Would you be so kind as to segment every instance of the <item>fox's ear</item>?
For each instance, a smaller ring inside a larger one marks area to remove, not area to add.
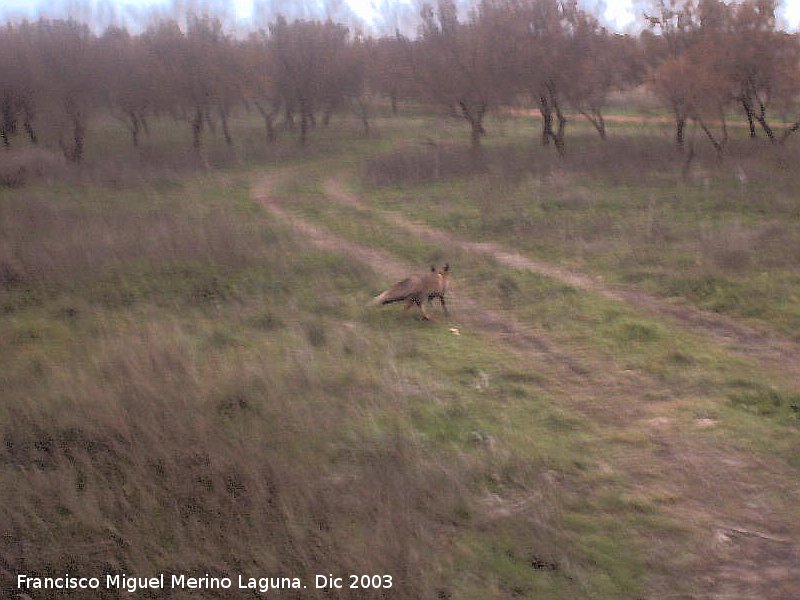
[[[435,274],[436,270],[435,265],[431,265],[431,272],[434,272]]]
[[[443,269],[444,272],[449,272],[450,266],[449,268],[449,263],[446,263]]]

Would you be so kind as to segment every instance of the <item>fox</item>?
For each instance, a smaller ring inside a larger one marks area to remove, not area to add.
[[[401,301],[405,302],[404,310],[408,310],[412,305],[416,304],[420,311],[421,317],[425,320],[432,320],[426,312],[422,302],[426,299],[431,303],[435,297],[439,299],[445,316],[449,316],[445,298],[447,290],[450,268],[449,263],[438,271],[432,264],[430,272],[423,275],[413,275],[397,283],[373,299],[368,305],[372,306],[383,305]]]

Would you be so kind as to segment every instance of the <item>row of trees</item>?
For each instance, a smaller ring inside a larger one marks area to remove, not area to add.
[[[687,123],[696,122],[720,154],[728,141],[727,117],[734,108],[746,119],[752,138],[761,133],[778,144],[800,128],[800,122],[792,122],[779,132],[771,121],[775,113],[793,114],[800,91],[800,47],[797,36],[778,29],[775,18],[776,0],[744,0],[730,4],[719,0],[659,0],[646,18],[650,27],[637,37],[610,33],[574,0],[482,0],[465,12],[451,0],[439,0],[438,5],[422,7],[418,36],[369,38],[333,22],[276,19],[268,28],[240,40],[226,33],[218,20],[207,17],[189,19],[185,27],[164,19],[137,36],[113,26],[98,37],[85,25],[72,21],[48,20],[7,26],[0,31],[0,139],[9,148],[15,135],[25,135],[35,144],[43,131],[57,141],[68,160],[81,161],[89,119],[100,110],[109,111],[127,125],[133,145],[138,145],[152,115],[171,115],[188,123],[195,149],[201,150],[206,129],[220,127],[228,143],[233,143],[227,120],[235,110],[256,110],[264,119],[267,143],[275,140],[279,129],[297,130],[301,144],[319,121],[324,126],[335,112],[346,108],[359,114],[368,133],[368,97],[387,96],[396,112],[399,99],[439,103],[470,126],[472,149],[479,152],[486,114],[501,107],[537,108],[541,115],[541,141],[564,153],[568,111],[588,118],[603,139],[607,135],[602,112],[610,92],[647,84],[675,117],[676,145],[683,148]]]
[[[697,2],[685,2],[679,9],[661,2],[658,12],[648,18],[653,30],[661,35],[645,33],[642,37],[644,55],[649,61],[652,88],[674,115],[677,146],[683,148],[685,127],[689,120],[697,123],[717,151],[722,155],[728,142],[727,114],[737,110],[747,122],[750,138],[756,138],[759,127],[768,140],[781,144],[800,127],[797,121],[791,122],[779,135],[770,120],[776,114],[796,115],[798,97],[800,93],[800,46],[797,35],[777,30],[775,16],[776,2],[772,0],[748,0],[743,2],[727,4],[718,0],[701,0]]]
[[[601,137],[606,137],[602,109],[609,91],[637,85],[645,78],[644,66],[635,38],[612,34],[600,26],[596,18],[580,8],[574,0],[484,1],[477,6],[466,20],[459,21],[455,4],[450,0],[441,0],[436,11],[430,6],[423,8],[420,35],[416,40],[405,44],[411,63],[412,80],[418,84],[415,95],[452,106],[470,124],[473,149],[477,149],[484,131],[483,119],[489,109],[505,105],[537,106],[542,118],[542,142],[547,145],[552,141],[559,152],[563,153],[567,106],[584,115],[595,125]]]
[[[280,17],[265,30],[240,41],[225,33],[217,18],[191,18],[184,29],[172,20],[160,21],[136,37],[123,29],[110,27],[98,37],[85,25],[73,21],[49,20],[6,26],[0,33],[0,139],[9,148],[15,135],[25,133],[34,144],[44,129],[57,141],[68,160],[81,161],[88,120],[100,111],[109,111],[128,127],[133,145],[138,145],[142,134],[147,134],[149,117],[168,114],[187,123],[191,129],[194,148],[201,149],[206,129],[220,127],[228,144],[234,143],[227,123],[231,112],[238,109],[257,110],[264,118],[268,142],[276,140],[275,118],[282,112],[285,126],[294,129],[297,119],[300,141],[305,144],[308,128],[315,125],[319,114],[326,123],[335,109],[354,102],[366,119],[365,84],[369,41],[350,34],[345,26],[331,22],[297,21],[290,24]]]

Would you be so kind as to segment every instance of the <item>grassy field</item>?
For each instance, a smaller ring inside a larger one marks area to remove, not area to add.
[[[669,126],[616,125],[609,140],[603,144],[585,125],[575,124],[567,158],[560,162],[551,151],[536,144],[534,126],[523,121],[497,127],[506,133],[491,140],[487,170],[479,176],[464,177],[458,170],[457,150],[442,145],[440,177],[434,177],[435,151],[403,150],[372,160],[363,170],[363,184],[358,188],[378,206],[402,212],[414,218],[473,239],[494,240],[539,257],[601,273],[612,280],[667,297],[680,297],[702,308],[766,324],[796,339],[800,330],[800,277],[797,266],[800,261],[800,205],[797,201],[798,181],[796,147],[772,149],[763,141],[752,142],[737,131],[727,158],[720,164],[697,137],[698,158],[687,169],[672,147]]]
[[[753,590],[782,593],[796,584],[793,573],[761,574],[762,564],[789,565],[796,546],[741,534],[752,530],[777,540],[792,536],[800,519],[798,468],[800,387],[782,370],[769,371],[675,324],[541,275],[518,271],[480,255],[411,236],[391,220],[396,212],[469,239],[498,241],[533,256],[599,273],[611,281],[748,319],[795,339],[800,312],[797,258],[800,210],[789,159],[734,146],[736,154],[718,166],[702,155],[684,178],[682,160],[670,154],[664,128],[619,127],[604,147],[577,123],[566,161],[537,146],[533,121],[506,117],[491,124],[483,169],[466,157],[464,127],[422,114],[376,121],[377,136],[363,140],[354,121],[315,131],[307,150],[288,137],[267,148],[257,120],[236,120],[233,149],[212,137],[201,162],[189,152],[189,128],[164,121],[138,151],[130,148],[123,129],[111,121],[97,124],[81,169],[55,169],[17,189],[0,188],[0,582],[12,598],[17,574],[99,576],[107,573],[301,577],[308,590],[274,592],[282,597],[427,598],[583,598],[746,597]],[[425,323],[397,310],[363,308],[370,297],[392,282],[385,274],[343,252],[319,250],[253,198],[255,182],[272,173],[282,174],[270,192],[295,220],[315,224],[330,236],[392,257],[417,269],[449,260],[454,272],[452,318]],[[313,589],[314,574],[391,574],[392,590],[342,590],[340,595]],[[474,315],[489,310],[542,338],[541,349],[519,346]],[[331,177],[358,193],[363,205],[341,205],[325,191]],[[200,590],[172,597],[248,598],[253,592]],[[100,590],[80,597],[117,597],[117,591]],[[59,594],[28,591],[34,600]]]
[[[752,443],[783,445],[785,459],[797,463],[797,406],[800,399],[794,381],[785,377],[776,379],[776,375],[722,351],[699,336],[592,293],[581,293],[573,287],[547,277],[506,267],[486,257],[451,248],[445,254],[458,268],[458,294],[479,299],[548,334],[561,347],[569,348],[572,356],[590,361],[601,360],[652,377],[651,390],[654,397],[674,399],[684,395],[699,395],[716,400],[715,415],[733,405],[739,410],[768,417],[789,428],[785,435],[773,440],[753,430],[752,418],[745,419],[735,437]],[[314,178],[310,177],[286,190],[285,194],[292,198],[292,207],[300,214],[321,223],[345,238],[390,251],[410,261],[425,259],[422,264],[442,262],[444,255],[440,245],[419,239],[409,242],[404,230],[392,230],[390,214],[377,214],[372,210],[339,205],[321,200],[319,192],[313,190]],[[695,416],[699,416],[709,408],[705,404]]]

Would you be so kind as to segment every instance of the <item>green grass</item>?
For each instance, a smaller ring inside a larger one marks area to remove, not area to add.
[[[722,165],[700,161],[688,180],[681,179],[681,158],[648,127],[639,126],[632,132],[615,129],[606,147],[579,126],[570,141],[568,159],[560,161],[533,143],[534,132],[525,119],[510,119],[506,134],[487,140],[488,172],[470,176],[444,174],[440,180],[415,184],[412,173],[406,183],[382,188],[363,183],[359,190],[376,207],[393,210],[472,240],[494,240],[537,257],[570,264],[664,296],[679,296],[703,308],[762,322],[794,338],[800,328],[800,299],[796,249],[800,235],[800,205],[795,201],[800,185],[794,172],[778,165],[790,164],[795,147],[786,148],[784,156],[737,137],[730,156]],[[745,173],[745,183],[738,181],[740,171]]]
[[[341,236],[416,264],[451,261],[458,292],[542,332],[567,354],[597,369],[642,374],[648,383],[637,400],[646,416],[667,415],[686,427],[687,436],[724,448],[743,448],[791,463],[798,435],[797,394],[789,385],[671,325],[541,276],[502,267],[493,261],[408,237],[379,214],[331,204],[320,191],[324,177],[390,151],[401,140],[423,138],[431,122],[425,116],[377,122],[381,137],[363,141],[352,124],[314,131],[311,151],[301,152],[286,138],[273,151],[261,148],[257,119],[235,121],[237,145],[226,158],[222,141],[209,139],[210,171],[195,171],[173,155],[189,134],[175,123],[154,130],[143,155],[173,156],[169,172],[105,174],[0,193],[0,230],[14,253],[0,246],[0,262],[15,273],[0,286],[0,384],[6,396],[0,408],[0,515],[8,525],[0,550],[10,568],[38,574],[87,571],[248,573],[383,572],[396,576],[398,598],[636,598],[651,591],[654,577],[667,578],[672,591],[690,593],[693,580],[678,571],[694,531],[670,518],[674,498],[639,484],[624,467],[629,457],[657,453],[657,440],[625,418],[594,419],[583,398],[574,398],[546,363],[531,365],[500,340],[463,326],[455,336],[441,320],[428,325],[394,310],[364,310],[365,301],[389,282],[345,256],[311,250],[249,198],[249,183],[276,165],[297,167],[299,173],[281,191],[287,208]],[[583,214],[584,191],[567,198],[555,192],[533,204],[524,194],[540,185],[524,178],[508,185],[509,207],[483,201],[496,180],[483,177],[371,192],[374,203],[468,236],[499,239],[557,260],[578,260],[556,245],[511,234],[513,212],[532,222],[550,214],[549,228],[594,226],[599,218],[641,221],[650,191],[628,204],[609,183],[600,205]],[[88,161],[100,165],[104,153],[134,156],[123,133],[110,122],[98,129]],[[467,137],[462,123],[449,123],[437,130],[444,137]],[[615,248],[595,264],[584,254],[581,264],[611,270]],[[718,419],[719,426],[702,430],[690,427],[695,418]],[[762,218],[742,207],[733,211],[742,221]],[[487,148],[503,150],[506,139],[487,138]],[[517,134],[535,136],[534,124],[524,121]]]
[[[291,208],[305,217],[322,224],[337,235],[389,252],[414,264],[422,265],[449,260],[453,266],[458,293],[479,299],[487,305],[500,307],[524,322],[549,333],[558,344],[572,348],[578,357],[583,356],[582,348],[592,348],[586,358],[592,361],[591,354],[598,355],[619,368],[645,373],[656,381],[645,398],[651,401],[701,396],[712,399],[717,406],[747,409],[745,405],[731,400],[742,375],[782,397],[792,398],[793,382],[775,380],[755,365],[727,354],[701,338],[674,325],[665,323],[595,294],[582,292],[546,277],[505,267],[483,256],[476,256],[453,248],[443,249],[439,244],[408,236],[402,229],[392,226],[391,218],[353,207],[338,205],[323,198],[319,173],[309,172],[300,186],[292,183],[282,193],[292,198]],[[792,444],[772,443],[749,431],[735,420],[731,425],[729,442],[747,447],[753,444],[793,461]],[[762,411],[761,415],[767,417],[791,439],[798,440],[798,416],[790,401],[780,402],[772,411]]]
[[[87,263],[70,240],[51,240],[49,225],[36,230],[36,239],[21,241],[23,282],[3,291],[4,312],[0,326],[3,359],[2,384],[8,394],[0,413],[5,442],[0,480],[10,535],[26,540],[26,550],[3,549],[11,565],[35,573],[108,569],[109,560],[130,572],[202,569],[235,572],[231,557],[260,569],[291,569],[296,574],[333,569],[383,569],[404,582],[400,597],[416,597],[430,584],[457,596],[465,563],[474,579],[470,595],[477,598],[516,590],[529,597],[551,591],[558,597],[627,597],[644,586],[644,570],[635,539],[618,531],[607,537],[603,504],[590,498],[558,511],[537,506],[525,519],[528,535],[505,538],[520,515],[492,515],[484,500],[489,494],[503,502],[538,493],[542,473],[553,472],[572,480],[596,469],[582,454],[600,442],[585,419],[557,405],[534,373],[513,371],[502,347],[489,351],[482,337],[467,333],[456,338],[442,326],[426,327],[390,313],[363,312],[365,291],[382,285],[377,275],[341,256],[309,251],[252,206],[242,181],[202,174],[163,190],[125,194],[86,184],[69,194],[33,191],[61,219],[92,222],[87,249],[96,251],[109,238],[104,259]],[[404,563],[391,557],[398,531],[382,546],[373,535],[393,523],[402,530],[439,532],[410,539],[400,548],[426,559]],[[155,210],[159,218],[140,230],[140,243],[129,244],[123,235],[131,220]],[[74,559],[53,538],[96,549]],[[555,486],[551,498],[567,502],[575,491]],[[304,549],[317,542],[325,549],[318,559],[309,559]],[[26,214],[47,224],[51,213],[34,207]],[[270,494],[279,494],[293,509],[271,507]],[[624,482],[605,481],[603,495],[624,489]],[[448,482],[451,492],[430,488],[432,481]],[[241,237],[249,245],[247,254],[233,251]],[[166,238],[155,226],[168,213]],[[328,533],[311,535],[321,518]],[[9,196],[1,200],[16,208],[22,200]],[[530,556],[547,556],[544,568]],[[356,480],[341,490],[335,482]],[[30,248],[52,248],[42,256]],[[570,519],[584,523],[573,532]],[[202,559],[189,549],[202,546]]]

